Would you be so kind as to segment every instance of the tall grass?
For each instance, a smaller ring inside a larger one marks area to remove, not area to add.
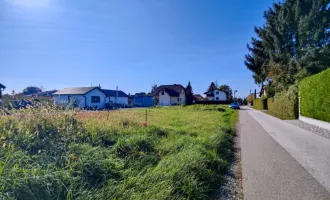
[[[233,143],[234,128],[237,117],[237,112],[222,106],[205,106],[198,105],[186,107],[152,108],[148,110],[148,126],[142,125],[145,120],[145,110],[139,110],[79,112],[70,111],[62,112],[47,109],[29,110],[10,116],[0,117],[0,198],[9,199],[153,199],[205,199],[212,196],[217,185],[221,183],[223,173],[227,170]]]

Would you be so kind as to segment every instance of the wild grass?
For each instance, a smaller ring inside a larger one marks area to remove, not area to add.
[[[148,110],[148,125],[144,127],[145,109],[110,111],[77,112],[73,111],[57,112],[49,109],[29,110],[9,116],[1,116],[0,123],[0,199],[139,199],[206,199],[212,196],[216,188],[222,181],[222,176],[228,168],[233,144],[234,129],[238,111],[231,110],[223,106],[205,106],[197,105],[184,107],[152,108]]]

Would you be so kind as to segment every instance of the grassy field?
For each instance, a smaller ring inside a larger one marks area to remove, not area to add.
[[[225,106],[205,106],[198,105],[185,107],[152,108],[148,110],[148,125],[145,127],[145,110],[141,109],[106,112],[72,112],[55,113],[47,109],[42,109],[26,111],[22,114],[18,113],[12,116],[5,116],[0,119],[0,199],[147,199],[206,199],[212,196],[222,180],[222,175],[228,169],[233,143],[234,128],[237,118],[237,111],[230,110]]]

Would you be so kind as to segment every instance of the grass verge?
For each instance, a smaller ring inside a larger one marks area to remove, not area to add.
[[[204,199],[212,196],[228,167],[233,148],[237,111],[231,110],[224,106],[213,106],[197,105],[185,107],[153,108],[148,110],[148,126],[144,126],[145,116],[145,110],[131,110],[108,112],[55,112],[45,109],[33,110],[12,116],[0,117],[0,198],[9,199]]]

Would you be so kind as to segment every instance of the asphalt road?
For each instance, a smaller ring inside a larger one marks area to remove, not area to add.
[[[263,113],[243,106],[239,116],[238,133],[240,135],[242,164],[243,186],[244,199],[251,200],[265,199],[269,200],[274,199],[287,199],[293,200],[297,199],[316,200],[330,199],[330,140]]]

